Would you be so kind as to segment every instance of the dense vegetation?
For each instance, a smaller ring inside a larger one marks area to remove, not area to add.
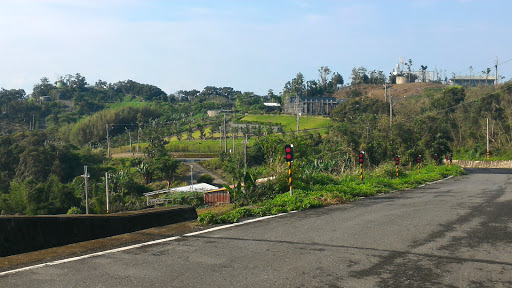
[[[282,102],[293,96],[332,96],[338,91],[346,88],[340,75],[323,66],[319,71],[319,79],[306,81],[301,74],[287,83],[279,95],[270,90],[267,95],[261,96],[227,87],[206,86],[203,90],[180,91],[169,95],[153,85],[141,84],[131,80],[109,83],[100,80],[91,86],[81,74],[63,76],[52,84],[48,78],[42,78],[30,95],[19,89],[0,89],[0,126],[0,209],[3,214],[41,214],[76,213],[85,211],[83,166],[88,165],[91,213],[105,213],[105,176],[107,172],[113,212],[144,207],[143,192],[187,184],[187,168],[171,157],[171,151],[220,153],[219,159],[204,164],[224,175],[232,184],[249,183],[257,178],[275,176],[275,180],[240,191],[233,191],[238,205],[248,205],[279,198],[287,189],[287,168],[281,158],[284,143],[293,143],[295,147],[298,195],[314,191],[314,197],[329,198],[323,191],[345,191],[341,188],[356,170],[355,159],[360,151],[365,151],[367,158],[365,169],[378,171],[398,154],[402,157],[404,172],[418,154],[429,162],[434,154],[443,155],[454,153],[454,158],[480,159],[485,155],[486,119],[490,124],[491,153],[494,159],[507,159],[511,156],[512,122],[512,83],[491,87],[446,87],[421,91],[416,95],[395,100],[391,120],[389,103],[370,97],[352,97],[338,106],[327,119],[310,120],[311,129],[325,128],[321,130],[303,131],[308,125],[302,125],[300,135],[294,133],[293,117],[254,117],[245,113],[269,113],[263,102]],[[368,78],[354,79],[352,85],[372,85],[381,83],[382,74],[374,70]],[[130,159],[108,158],[107,147],[134,154],[139,148],[141,153]],[[236,139],[235,152],[218,138],[224,133]],[[230,110],[226,115],[227,128],[224,132],[224,114],[208,117],[207,110]],[[243,150],[246,135],[248,140],[246,158]],[[344,193],[345,197],[356,197],[361,194]],[[324,179],[325,187],[319,186],[318,179]]]

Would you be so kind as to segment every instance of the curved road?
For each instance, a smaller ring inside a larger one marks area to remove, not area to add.
[[[410,190],[364,199],[355,203],[294,213],[199,234],[186,236],[156,244],[40,268],[0,275],[0,287],[394,287],[512,287],[512,170],[469,169],[468,175]]]

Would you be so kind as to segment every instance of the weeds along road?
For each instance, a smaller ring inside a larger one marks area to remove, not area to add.
[[[61,264],[32,269],[0,276],[0,287],[307,287],[512,287],[512,170],[469,169],[468,175],[414,189],[362,200],[355,203],[294,213],[191,236],[184,236],[174,240]]]

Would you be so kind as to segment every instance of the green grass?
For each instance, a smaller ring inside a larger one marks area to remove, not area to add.
[[[134,102],[116,102],[108,105],[109,108],[112,109],[116,109],[124,107],[142,107],[148,105],[148,103],[142,102],[132,101]]]
[[[175,152],[202,153],[218,153],[224,150],[224,141],[221,148],[220,142],[217,138],[217,140],[192,140],[172,141],[165,146],[168,151]],[[235,141],[235,150],[243,149],[243,145],[240,138]],[[232,143],[231,139],[228,139],[227,148],[228,150],[232,149]]]
[[[280,124],[284,127],[285,131],[296,131],[297,127],[296,116],[292,115],[247,115],[240,120],[243,121],[252,122],[256,122],[275,123]],[[325,128],[329,126],[332,122],[330,118],[318,116],[301,116],[299,124],[301,130],[317,129],[321,128]]]

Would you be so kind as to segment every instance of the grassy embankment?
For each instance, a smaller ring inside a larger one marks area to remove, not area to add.
[[[248,115],[241,119],[242,121],[251,122],[274,123],[282,125],[285,131],[296,131],[297,127],[296,115]],[[299,119],[299,126],[300,130],[319,130],[320,133],[324,133],[326,128],[332,123],[331,119],[327,117],[317,116],[301,116]]]
[[[416,169],[408,171],[400,169],[400,177],[396,178],[394,165],[384,165],[371,174],[365,175],[364,181],[359,180],[359,175],[345,175],[338,177],[322,174],[310,175],[303,181],[296,181],[294,192],[291,197],[288,192],[279,195],[270,200],[260,202],[248,207],[242,207],[229,211],[214,212],[203,209],[198,219],[198,224],[214,224],[238,222],[243,218],[254,216],[274,215],[279,213],[344,203],[358,200],[361,197],[373,196],[382,193],[387,193],[408,188],[413,188],[426,183],[452,176],[463,175],[464,171],[458,166],[439,166],[435,168],[432,164],[423,168],[420,175]]]

